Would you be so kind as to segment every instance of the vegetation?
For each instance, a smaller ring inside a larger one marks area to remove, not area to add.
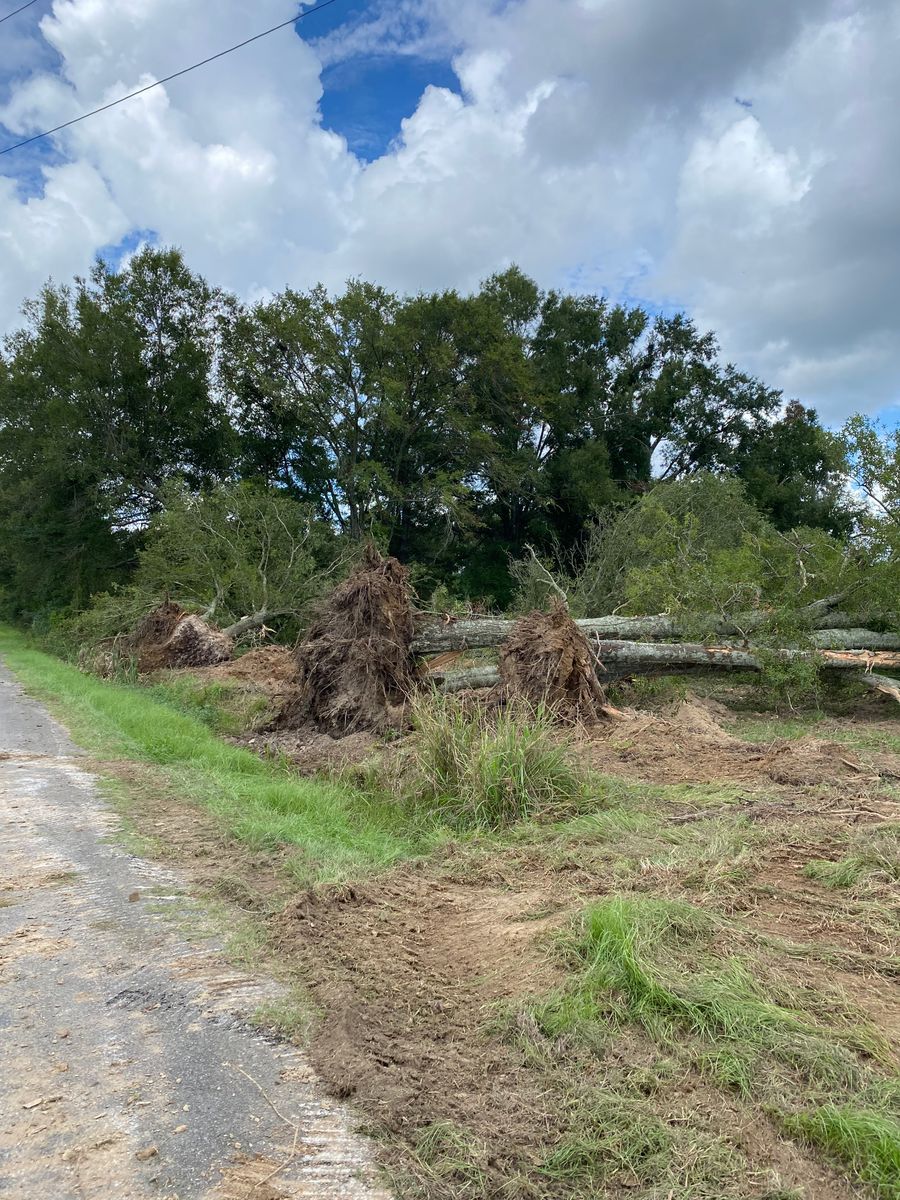
[[[101,682],[38,650],[20,633],[0,628],[0,653],[32,690],[47,699],[91,753],[213,815],[224,832],[303,888],[368,880],[363,919],[323,903],[305,953],[325,978],[321,1005],[379,1096],[372,1112],[404,1150],[399,1193],[431,1199],[612,1196],[786,1199],[800,1194],[749,1171],[745,1126],[821,1174],[830,1161],[869,1194],[896,1200],[900,1161],[896,1081],[885,1037],[821,969],[830,964],[873,991],[896,971],[897,828],[887,820],[851,826],[829,800],[828,753],[790,757],[819,716],[797,712],[790,723],[751,717],[718,738],[714,720],[698,739],[667,715],[584,745],[609,774],[588,771],[544,708],[477,709],[463,699],[418,695],[409,736],[388,738],[379,759],[312,778],[223,740],[267,719],[266,700],[232,683],[174,674],[137,687],[127,659],[116,683]],[[484,606],[528,611],[564,594],[573,615],[670,613],[702,639],[722,620],[753,639],[767,688],[792,702],[819,694],[814,660],[782,660],[766,647],[811,644],[810,603],[838,595],[855,616],[877,611],[883,630],[897,627],[900,439],[861,417],[834,436],[808,410],[721,360],[715,340],[682,315],[658,316],[596,297],[544,292],[514,267],[474,292],[397,296],[367,282],[285,293],[248,307],[191,272],[176,251],[143,249],[117,272],[99,263],[88,279],[44,289],[0,354],[0,611],[66,657],[128,628],[165,596],[242,635],[268,625],[287,638],[367,536],[408,565],[425,608],[459,615]],[[393,1087],[381,1088],[383,1067],[416,1063],[413,1094],[444,1070],[445,1097],[420,1121],[393,1120]],[[878,820],[895,794],[891,769],[840,758],[854,779],[839,801]],[[299,991],[256,1016],[289,1037],[313,1037],[320,1016]],[[646,762],[676,740],[671,779],[692,779],[691,755],[720,758],[703,782],[662,782]],[[268,935],[257,921],[284,916],[249,904],[231,951],[250,959]],[[833,734],[885,758],[900,742],[881,726]],[[239,869],[216,876],[222,905],[254,894]],[[547,975],[504,958],[536,940],[550,962]],[[643,693],[672,708],[686,685],[644,683]],[[548,919],[551,928],[519,941],[505,924]],[[793,907],[813,915],[790,940],[779,922]],[[334,638],[326,665],[346,662],[349,639]],[[509,1092],[489,1105],[482,1067]],[[530,1144],[517,1131],[533,1117]]]
[[[500,829],[539,814],[547,818],[586,796],[587,780],[555,733],[551,712],[514,706],[491,714],[453,697],[424,696],[414,701],[412,715],[415,734],[403,766],[403,783],[414,804],[423,806],[455,828]]]
[[[278,762],[266,761],[254,753],[223,743],[204,723],[137,688],[101,682],[52,657],[27,647],[20,634],[0,629],[0,653],[27,685],[62,714],[79,742],[98,757],[147,763],[160,770],[174,793],[213,812],[231,835],[257,848],[293,847],[292,868],[298,881],[339,880],[413,854],[428,843],[419,832],[410,828],[395,808],[338,783],[302,778]]]
[[[775,556],[780,579],[792,558],[807,572],[808,593],[823,583],[816,566],[865,528],[865,549],[877,558],[887,543],[843,484],[850,463],[862,488],[890,510],[891,443],[863,421],[836,438],[821,427],[813,413],[721,360],[713,333],[702,333],[682,313],[666,318],[598,298],[543,291],[515,268],[488,279],[473,296],[448,292],[402,297],[357,280],[335,296],[318,287],[246,307],[189,270],[176,250],[144,248],[118,272],[99,262],[89,278],[43,288],[0,353],[0,605],[8,617],[49,621],[58,610],[82,611],[92,596],[119,588],[172,589],[173,598],[227,620],[268,609],[304,607],[319,571],[366,535],[411,566],[419,590],[506,604],[513,593],[509,564],[535,553],[563,572],[586,555],[585,577],[578,589],[584,604],[659,604],[667,575],[639,577],[617,568],[601,586],[602,564],[615,559],[636,502],[644,567],[693,521],[702,525],[713,490],[699,485],[688,509],[657,497],[658,487],[706,473],[724,481],[718,535],[699,536],[698,547],[721,604],[745,602],[747,595],[732,595],[735,572]],[[676,563],[678,580],[691,577],[691,556]]]
[[[605,1047],[609,1032],[627,1022],[637,1023],[661,1049],[708,1075],[715,1083],[761,1105],[791,1133],[822,1146],[883,1197],[897,1197],[900,1133],[889,1047],[874,1030],[857,1021],[841,1019],[824,997],[794,994],[782,984],[758,977],[750,961],[723,954],[718,944],[727,926],[689,903],[646,896],[618,896],[587,908],[564,946],[574,971],[571,986],[531,1008],[539,1030],[564,1050],[573,1035],[589,1047]],[[603,1157],[594,1153],[585,1156],[584,1170]]]

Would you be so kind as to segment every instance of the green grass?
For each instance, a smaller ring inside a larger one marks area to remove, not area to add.
[[[422,696],[413,702],[412,713],[415,732],[403,768],[403,784],[410,798],[457,829],[502,829],[538,814],[549,814],[583,803],[587,793],[587,781],[556,734],[550,712],[512,707],[493,714],[469,708],[456,697]]]
[[[828,1150],[861,1182],[875,1185],[893,1199],[898,1193],[883,1190],[900,1156],[897,1124],[891,1114],[899,1090],[895,1077],[876,1071],[876,1065],[890,1072],[891,1054],[881,1035],[830,996],[788,990],[770,978],[763,982],[753,965],[721,950],[728,925],[688,903],[647,896],[619,896],[589,907],[562,944],[572,970],[569,985],[527,1009],[541,1035],[564,1049],[574,1041],[605,1058],[612,1034],[630,1024],[638,1026],[651,1040],[721,1087],[779,1117],[788,1132]]]
[[[28,646],[24,638],[10,629],[0,629],[0,654],[30,692],[46,702],[71,731],[75,741],[99,758],[149,763],[160,769],[172,794],[207,808],[232,835],[257,848],[296,847],[295,870],[301,881],[343,880],[416,854],[441,835],[437,832],[409,827],[402,814],[384,799],[364,796],[349,786],[299,777],[285,767],[219,741],[206,724],[135,688],[101,681]]]
[[[885,750],[900,754],[900,720],[895,733],[881,727],[867,725],[864,719],[857,720],[851,729],[836,727],[834,721],[826,714],[818,712],[799,713],[792,718],[764,717],[740,717],[731,725],[732,732],[747,742],[764,743],[780,740],[796,740],[811,734],[860,749]],[[900,716],[900,710],[888,709],[889,716]]]
[[[201,721],[217,734],[234,736],[258,727],[268,714],[269,705],[266,697],[234,682],[207,682],[187,674],[166,678],[146,687],[147,694],[184,713]]]
[[[850,853],[838,860],[814,860],[805,865],[804,871],[807,876],[828,887],[837,889],[884,884],[892,887],[900,882],[900,824],[886,823],[873,829],[868,828],[859,832],[852,840]]]
[[[786,1115],[783,1122],[788,1131],[821,1148],[838,1161],[850,1166],[857,1178],[870,1186],[885,1200],[898,1200],[900,1196],[900,1123],[879,1111],[827,1104],[812,1111]]]

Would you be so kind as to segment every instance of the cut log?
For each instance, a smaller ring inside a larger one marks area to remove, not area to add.
[[[499,618],[455,620],[444,624],[419,624],[412,646],[413,652],[422,655],[481,648],[493,648],[502,644],[512,631],[515,621]],[[644,617],[609,616],[576,620],[576,625],[588,636],[633,640],[673,639],[684,635],[684,626],[674,618],[659,615]],[[859,627],[859,617],[835,613],[815,619],[829,621],[828,626],[812,630],[811,640],[818,649],[900,649],[900,634],[881,633]],[[739,627],[723,622],[715,624],[710,617],[710,629],[716,638],[738,635],[762,624],[763,615],[753,614],[754,620],[749,619]]]
[[[765,663],[749,648],[726,646],[710,647],[694,643],[642,643],[631,641],[590,638],[590,645],[596,656],[602,679],[631,674],[678,673],[685,671],[761,671]],[[787,648],[766,651],[787,661],[814,659],[824,672],[854,672],[872,677],[872,670],[900,671],[900,654],[888,651],[872,652],[853,650],[814,652]],[[435,672],[429,677],[441,691],[451,691],[493,686],[500,678],[495,667],[481,667],[459,672]]]

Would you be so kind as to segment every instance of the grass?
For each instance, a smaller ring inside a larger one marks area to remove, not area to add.
[[[165,704],[199,720],[209,727],[213,733],[222,736],[234,736],[258,727],[268,714],[269,706],[267,698],[238,683],[207,682],[188,675],[180,675],[165,679],[146,687],[145,692]]]
[[[805,865],[804,871],[808,877],[828,887],[836,889],[883,885],[893,886],[900,883],[900,824],[886,823],[873,829],[866,829],[858,833],[852,840],[850,853],[838,860],[814,860]]]
[[[414,701],[412,713],[415,735],[404,765],[404,783],[412,800],[457,829],[502,829],[525,819],[581,803],[586,795],[587,781],[554,731],[551,713],[510,707],[494,714],[470,709],[456,697],[425,696]]]
[[[30,692],[45,701],[66,724],[77,742],[98,757],[148,763],[159,769],[172,793],[209,810],[232,835],[256,848],[295,847],[294,867],[301,882],[338,881],[361,875],[422,851],[441,834],[409,827],[396,807],[379,797],[365,796],[345,784],[301,778],[279,763],[264,761],[254,754],[221,742],[205,723],[136,688],[101,681],[28,646],[23,636],[4,628],[0,632],[0,653]]]
[[[551,1196],[564,1183],[577,1195],[603,1196],[617,1182],[628,1188],[640,1187],[639,1195],[647,1195],[644,1186],[652,1187],[651,1195],[714,1198],[741,1194],[741,1184],[746,1182],[746,1163],[722,1137],[713,1132],[666,1121],[654,1113],[645,1095],[618,1090],[590,1089],[579,1097],[569,1131],[540,1165],[541,1174],[551,1183]]]
[[[857,1178],[892,1199],[899,1193],[886,1189],[900,1159],[900,1129],[889,1111],[896,1100],[897,1084],[872,1066],[890,1063],[890,1050],[874,1030],[831,1004],[830,998],[788,993],[769,978],[764,984],[747,962],[721,952],[724,924],[691,904],[648,896],[619,896],[589,907],[563,944],[572,972],[569,985],[529,1009],[540,1033],[564,1047],[573,1039],[606,1055],[611,1032],[635,1023],[654,1041],[720,1086],[778,1116],[787,1132],[826,1149]]]
[[[850,1166],[859,1180],[869,1185],[883,1200],[898,1200],[900,1196],[900,1122],[878,1111],[828,1104],[814,1110],[784,1116],[783,1123],[789,1132],[822,1149],[831,1157]]]

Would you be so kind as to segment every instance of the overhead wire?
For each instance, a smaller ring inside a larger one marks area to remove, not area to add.
[[[250,37],[232,46],[107,103],[51,128],[0,150],[0,155],[6,154],[49,136],[114,107],[230,54],[279,30],[295,24],[300,20],[334,4],[338,0],[323,0],[319,4],[303,11],[291,18]]]
[[[29,1],[18,8],[0,17],[0,24],[1,24],[29,8],[34,4],[38,2],[38,0],[27,0]]]

